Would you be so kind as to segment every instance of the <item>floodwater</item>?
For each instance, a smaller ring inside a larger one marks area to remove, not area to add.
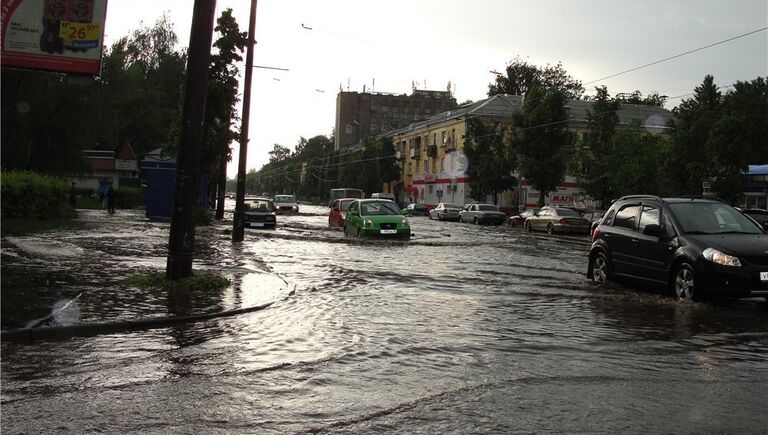
[[[2,328],[22,327],[30,319],[46,316],[56,301],[81,295],[77,302],[81,322],[93,322],[237,308],[277,301],[262,311],[158,329],[29,344],[2,343],[2,433],[99,432],[199,433],[390,432],[421,433],[539,433],[543,432],[634,433],[764,433],[768,428],[768,303],[760,299],[680,304],[662,291],[625,283],[596,287],[585,279],[588,238],[525,233],[509,227],[488,227],[411,218],[414,236],[410,242],[350,240],[327,226],[326,208],[303,205],[301,216],[280,216],[277,230],[246,230],[246,242],[234,245],[230,239],[231,220],[197,232],[195,270],[213,270],[231,277],[233,285],[221,293],[179,304],[167,296],[126,287],[121,280],[134,273],[165,267],[168,224],[145,222],[137,212],[120,211],[110,218],[101,211],[81,211],[81,221],[74,230],[2,240]]]

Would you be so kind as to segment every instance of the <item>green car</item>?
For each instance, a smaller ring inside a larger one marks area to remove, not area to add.
[[[348,209],[344,226],[344,232],[345,236],[372,237],[410,239],[411,231],[407,218],[403,216],[395,203],[391,200],[373,199],[363,199],[352,202]]]

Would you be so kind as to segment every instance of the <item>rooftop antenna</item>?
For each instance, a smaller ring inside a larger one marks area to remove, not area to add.
[[[412,81],[412,91],[414,94],[417,88],[416,87],[416,82],[414,81]]]
[[[350,86],[350,80],[348,77],[347,88],[347,92],[349,92]]]
[[[451,81],[448,81],[447,86],[447,91],[450,95],[451,91]]]
[[[372,81],[371,93],[374,93],[375,91],[375,78],[373,78]]]

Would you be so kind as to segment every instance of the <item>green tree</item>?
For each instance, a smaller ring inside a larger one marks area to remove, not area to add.
[[[581,82],[570,76],[559,62],[555,66],[548,64],[543,68],[530,64],[518,56],[506,65],[505,74],[497,74],[495,81],[489,85],[488,96],[500,94],[524,95],[530,92],[534,86],[546,89],[557,89],[562,91],[568,99],[579,99],[584,91]]]
[[[610,198],[615,196],[615,190],[611,188],[612,182],[610,177],[612,166],[611,157],[614,152],[612,139],[613,139],[619,122],[618,111],[621,105],[617,100],[611,98],[605,86],[596,88],[597,93],[590,108],[587,112],[587,130],[581,148],[577,153],[582,165],[580,179],[584,192],[591,197],[600,200],[604,207]]]
[[[470,163],[467,173],[471,190],[472,198],[478,201],[483,201],[486,195],[493,195],[493,204],[498,204],[498,197],[500,193],[515,188],[517,181],[516,177],[512,176],[512,172],[516,169],[516,157],[510,148],[505,145],[504,137],[505,133],[500,123],[496,122],[486,122],[473,118],[468,121],[464,144],[464,152]]]
[[[570,138],[566,125],[568,118],[565,92],[554,88],[545,90],[534,85],[527,94],[521,111],[512,115],[513,132],[509,142],[510,152],[517,156],[520,176],[525,177],[533,188],[540,192],[539,205],[544,206],[545,196],[554,191],[563,180],[565,175],[566,163],[564,149]]]
[[[708,147],[711,151],[714,168],[712,188],[717,195],[735,205],[744,188],[745,172],[749,164],[759,164],[768,163],[768,83],[764,78],[760,77],[750,82],[737,82],[732,90],[724,96],[722,102],[722,115],[710,132]]]
[[[271,164],[275,164],[287,161],[291,157],[291,152],[289,148],[283,146],[278,144],[273,144],[273,150],[268,152],[269,156],[269,161]]]
[[[722,116],[722,96],[715,84],[712,76],[707,75],[702,84],[694,89],[694,97],[690,99],[684,99],[680,105],[673,110],[674,116],[671,122],[672,132],[672,143],[665,164],[665,173],[667,178],[666,189],[668,194],[680,194],[697,195],[702,193],[702,182],[707,180],[715,173],[710,138],[713,128]]]

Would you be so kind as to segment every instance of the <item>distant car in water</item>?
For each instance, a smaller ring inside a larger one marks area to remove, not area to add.
[[[276,208],[276,212],[279,214],[294,214],[299,212],[299,207],[297,199],[294,195],[276,195],[273,200],[275,204]]]
[[[402,214],[406,216],[429,216],[429,209],[426,204],[420,203],[411,203],[402,210]]]
[[[345,219],[349,206],[356,198],[341,198],[339,199],[335,199],[331,204],[328,218],[329,220],[329,227],[334,228],[343,228],[345,223]]]
[[[524,224],[526,231],[545,231],[549,234],[560,233],[575,233],[590,234],[590,223],[587,219],[583,218],[579,212],[573,209],[569,208],[549,206],[544,206],[536,213],[527,219]]]
[[[486,224],[501,225],[507,220],[507,216],[495,205],[491,204],[467,204],[459,214],[459,222],[462,222],[478,224]]]
[[[274,228],[276,225],[276,212],[274,202],[267,198],[256,198],[254,199],[250,199],[244,202],[244,206],[245,226],[252,228],[262,228],[269,227]]]
[[[436,219],[440,221],[445,220],[453,220],[458,221],[461,208],[455,204],[445,203],[439,203],[438,205],[429,211],[429,219]]]
[[[582,213],[582,217],[590,221],[590,234],[592,234],[602,218],[605,214],[605,210],[593,210],[587,211]]]
[[[393,238],[408,240],[412,234],[407,217],[403,216],[399,208],[393,201],[376,199],[365,199],[363,200],[355,200],[349,205],[343,229],[346,236]]]
[[[540,208],[529,208],[517,215],[510,216],[507,222],[513,227],[523,227],[526,220],[527,219],[535,214]]]

